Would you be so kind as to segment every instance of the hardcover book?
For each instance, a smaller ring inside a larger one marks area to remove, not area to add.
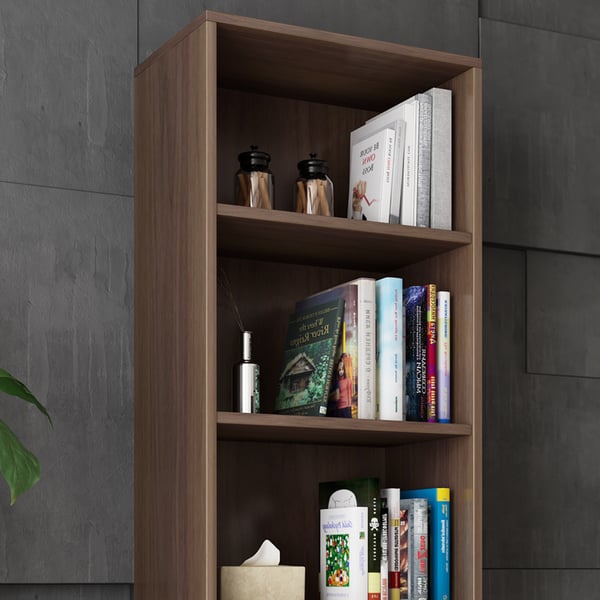
[[[343,325],[339,338],[334,365],[327,408],[327,416],[358,418],[359,372],[359,333],[358,320],[359,316],[358,303],[358,283],[347,283],[317,293],[298,301],[296,305],[296,311],[303,311],[324,302],[340,299],[344,300],[344,312]]]
[[[374,278],[363,277],[346,282],[325,290],[299,302],[296,308],[301,309],[320,298],[331,298],[337,294],[344,298],[347,304],[344,315],[346,354],[343,367],[345,377],[352,379],[353,399],[352,418],[376,419],[376,282]],[[332,382],[334,389],[337,384],[336,377],[340,376],[340,364],[338,359]],[[329,412],[338,416],[349,416],[342,414]]]
[[[363,506],[368,508],[368,531],[367,535],[368,545],[367,563],[368,567],[368,600],[380,600],[381,590],[381,569],[380,494],[379,479],[374,477],[366,477],[347,480],[319,482],[319,508],[337,508],[351,506]]]
[[[391,196],[389,218],[389,223],[396,224],[400,222],[400,213],[402,196],[403,180],[403,168],[406,128],[406,123],[403,119],[393,118],[384,119],[376,122],[372,120],[351,132],[351,147],[355,144],[363,141],[377,132],[384,128],[394,129],[395,133],[395,146],[392,169],[392,177]]]
[[[446,291],[438,291],[437,296],[437,330],[438,334],[437,343],[437,379],[438,401],[438,420],[441,424],[450,422],[450,334],[450,292]]]
[[[389,219],[392,185],[392,179],[396,131],[391,128],[384,128],[362,141],[351,144],[350,157],[350,186],[348,206],[348,218],[388,223]]]
[[[428,501],[423,498],[407,498],[403,491],[401,499],[401,507],[407,510],[408,526],[408,600],[428,600],[428,581],[429,555],[428,550],[429,546],[428,529]]]
[[[404,369],[403,298],[403,279],[398,277],[386,277],[376,281],[377,358],[376,362],[377,378],[377,393],[378,415],[380,419],[389,420],[404,420]]]
[[[417,206],[416,225],[420,227],[430,227],[430,188],[431,166],[431,118],[432,100],[430,96],[426,94],[417,94],[418,109],[419,113],[418,123],[418,144],[417,167]]]
[[[402,162],[402,190],[400,212],[400,224],[412,226],[416,225],[417,207],[418,132],[419,104],[415,95],[368,120],[367,124],[374,126],[383,126],[393,120],[401,120],[405,122],[404,142],[404,152]]]
[[[402,490],[402,498],[423,498],[427,500],[429,516],[429,558],[430,562],[429,575],[429,600],[450,600],[450,488],[440,488],[432,488],[408,490]]]
[[[279,391],[275,405],[275,412],[287,414],[325,416],[327,409],[327,405],[336,351],[344,313],[344,300],[340,298],[305,310],[295,312],[289,319],[285,349],[283,355],[283,362],[279,380]]]
[[[406,316],[406,354],[405,369],[406,419],[410,421],[427,421],[426,366],[426,290],[424,286],[410,286],[404,289],[403,298]]]
[[[439,88],[432,88],[425,93],[432,98],[431,154],[431,186],[430,217],[431,227],[446,230],[452,230],[452,94],[451,90]]]
[[[320,509],[320,565],[319,586],[321,599],[366,600],[368,591],[367,546],[368,508],[364,507],[350,506],[342,506],[335,508]]]

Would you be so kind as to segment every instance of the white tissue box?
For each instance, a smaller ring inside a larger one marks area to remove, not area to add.
[[[221,593],[221,600],[305,600],[305,566],[279,566],[231,566],[221,567],[220,571],[221,581],[220,585]]]

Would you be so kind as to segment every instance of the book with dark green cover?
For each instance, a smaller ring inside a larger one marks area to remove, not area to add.
[[[363,477],[347,480],[339,480],[319,483],[319,508],[322,509],[355,506],[363,506],[368,508],[369,525],[368,530],[368,554],[367,558],[368,574],[368,600],[381,600],[381,538],[380,523],[381,511],[379,478],[373,477]]]
[[[344,315],[344,299],[339,299],[294,312],[289,319],[287,335],[279,381],[279,390],[276,400],[275,413],[302,415],[325,416],[327,411],[327,404],[340,332]]]

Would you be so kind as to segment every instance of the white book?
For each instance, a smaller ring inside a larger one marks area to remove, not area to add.
[[[368,593],[368,544],[367,540],[368,518],[368,507],[349,506],[351,507],[329,508],[320,510],[320,563],[319,584],[321,600],[366,600]]]
[[[431,151],[431,189],[430,220],[432,228],[451,230],[452,226],[452,91],[440,88],[432,88],[425,93],[432,98],[432,128]]]
[[[352,133],[350,151],[350,185],[348,205],[348,218],[388,223],[389,219],[395,146],[396,129],[385,127],[362,140],[352,142]]]
[[[403,421],[405,417],[404,402],[404,365],[403,361],[404,353],[403,345],[405,337],[403,331],[403,279],[398,277],[386,277],[376,281],[376,293],[377,351],[376,359],[378,419]]]
[[[376,413],[376,318],[376,282],[374,278],[362,277],[349,282],[358,284],[358,337],[360,362],[358,366],[359,378],[358,403],[358,419],[376,419]]]
[[[437,291],[437,343],[436,347],[437,357],[437,393],[438,403],[437,407],[438,413],[438,422],[443,423],[450,423],[450,383],[451,379],[450,368],[450,292],[446,291]]]
[[[405,122],[405,136],[404,151],[402,161],[402,190],[400,214],[400,224],[416,226],[417,176],[418,110],[419,105],[415,96],[405,101],[368,120],[367,124],[374,126],[382,126],[392,120],[401,120]]]
[[[385,122],[376,122],[370,121],[351,132],[351,146],[358,142],[361,142],[383,128],[390,128],[395,130],[395,148],[393,160],[391,196],[389,218],[389,223],[399,223],[403,183],[403,163],[405,142],[406,124],[404,120],[400,119],[390,119]]]

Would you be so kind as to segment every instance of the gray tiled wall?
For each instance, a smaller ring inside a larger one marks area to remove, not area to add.
[[[126,600],[131,594],[133,545],[132,360],[132,73],[134,65],[206,8],[476,56],[481,52],[484,66],[484,306],[484,589],[486,600],[594,597],[600,572],[596,507],[600,484],[594,470],[599,428],[597,361],[600,346],[597,325],[583,326],[572,309],[594,303],[600,246],[597,173],[600,7],[595,0],[551,1],[432,0],[380,1],[366,5],[353,0],[322,2],[155,0],[96,2],[89,0],[6,0],[0,8],[0,365],[23,377],[48,405],[55,423],[51,430],[39,415],[3,401],[1,414],[42,460],[42,481],[12,507],[0,500],[0,599]],[[575,299],[575,289],[593,282]],[[575,354],[585,349],[585,360]]]

